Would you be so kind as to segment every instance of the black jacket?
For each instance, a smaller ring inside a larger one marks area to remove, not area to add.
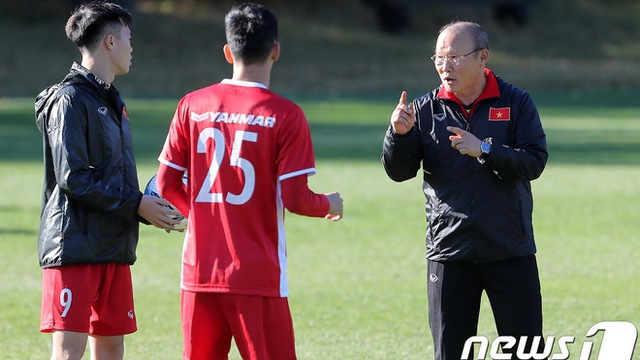
[[[530,96],[524,91],[503,81],[488,71],[488,83],[493,80],[494,95],[481,99],[468,120],[458,103],[450,99],[438,98],[439,88],[413,101],[417,115],[415,127],[407,134],[398,136],[389,128],[384,139],[382,161],[388,176],[395,181],[402,181],[415,177],[422,164],[423,170],[423,189],[426,199],[427,241],[427,259],[437,261],[461,261],[475,263],[487,263],[536,253],[532,222],[533,202],[530,181],[540,176],[547,162],[546,139],[537,110]],[[492,136],[492,152],[483,165],[475,158],[461,154],[451,147],[447,126],[456,126],[471,132],[481,140]]]
[[[130,131],[125,105],[114,86],[107,88],[82,66],[74,63],[69,73],[62,82],[51,86],[40,93],[35,102],[36,122],[39,129],[43,134],[44,180],[39,238],[39,260],[42,267],[72,264],[115,263],[133,264],[136,259],[139,223],[137,212],[142,196],[139,187]]]

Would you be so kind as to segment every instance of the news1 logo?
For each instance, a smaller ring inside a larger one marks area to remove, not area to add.
[[[586,339],[591,338],[602,330],[603,334],[597,357],[592,358],[594,342],[586,340],[582,345],[579,360],[632,360],[638,334],[636,328],[632,323],[624,321],[605,321],[593,325],[586,333]],[[569,345],[575,342],[575,336],[563,336],[557,339],[557,351],[552,350],[556,339],[553,335],[547,337],[543,350],[539,346],[543,340],[539,335],[532,339],[530,350],[526,349],[527,337],[522,337],[515,354],[518,359],[540,360],[544,359],[559,360],[565,360],[570,358],[571,353]],[[517,342],[516,338],[509,336],[500,336],[494,340],[489,349],[489,340],[483,336],[473,336],[466,341],[462,353],[461,360],[471,360],[474,344],[480,345],[477,360],[511,360],[513,355],[500,353],[500,349],[513,350]]]

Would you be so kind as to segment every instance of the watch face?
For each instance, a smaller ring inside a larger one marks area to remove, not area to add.
[[[481,149],[483,153],[489,153],[491,150],[491,144],[485,141],[484,140],[481,144]]]

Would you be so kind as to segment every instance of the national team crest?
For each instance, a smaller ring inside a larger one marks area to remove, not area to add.
[[[489,112],[489,121],[510,121],[510,107],[498,108],[496,108],[490,107]]]
[[[124,108],[123,106],[122,115],[122,116],[128,120],[129,120],[128,113],[125,106]]]

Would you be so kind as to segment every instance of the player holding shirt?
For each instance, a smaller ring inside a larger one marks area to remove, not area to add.
[[[163,197],[188,216],[189,223],[185,238],[181,278],[182,298],[181,306],[184,342],[184,359],[227,358],[233,336],[243,359],[296,359],[293,327],[287,299],[286,250],[284,227],[284,208],[297,214],[327,218],[337,222],[342,216],[342,200],[338,193],[316,194],[308,188],[307,177],[315,173],[314,155],[310,132],[304,113],[298,106],[268,89],[271,69],[280,54],[280,45],[277,41],[277,19],[271,11],[262,5],[247,3],[232,8],[225,18],[227,42],[223,49],[226,60],[233,65],[233,78],[188,94],[179,103],[170,127],[165,145],[159,158],[158,187]],[[182,178],[185,171],[188,175],[188,187],[183,186]]]

